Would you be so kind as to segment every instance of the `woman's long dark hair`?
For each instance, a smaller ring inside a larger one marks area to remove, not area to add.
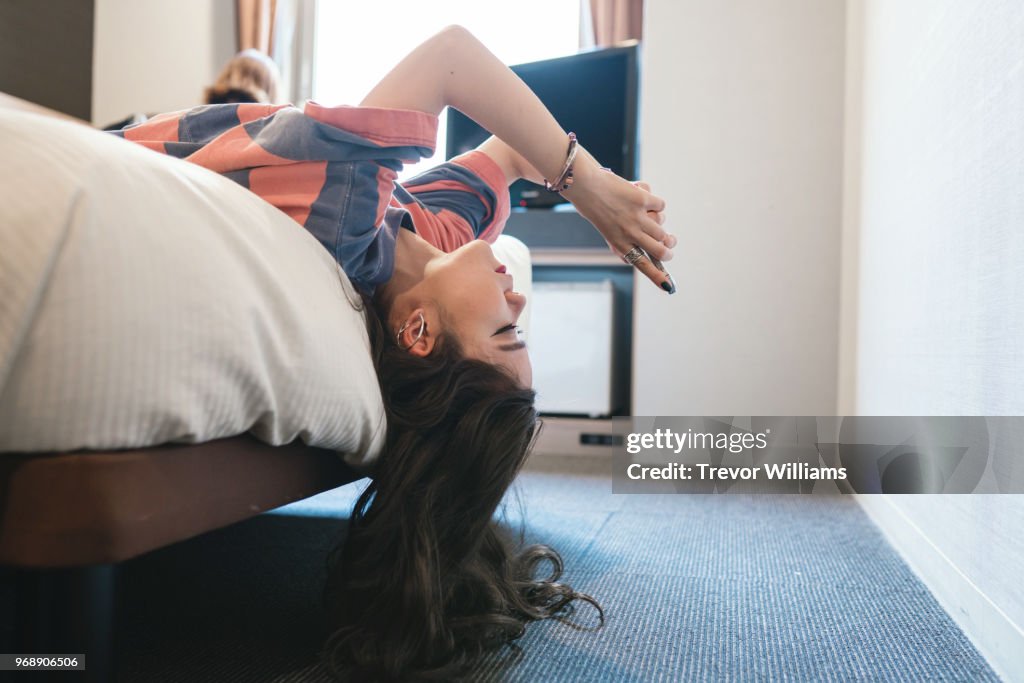
[[[533,391],[519,387],[509,374],[490,364],[465,357],[453,337],[440,337],[430,355],[421,359],[399,348],[382,323],[383,316],[367,301],[368,326],[387,417],[387,438],[372,481],[356,502],[345,541],[332,553],[325,596],[332,632],[324,648],[325,665],[339,678],[359,681],[454,680],[482,653],[519,639],[529,621],[568,615],[573,600],[582,599],[601,609],[593,599],[558,581],[563,568],[559,554],[547,546],[533,545],[514,552],[492,516],[523,464],[538,428]],[[546,561],[551,564],[549,576],[539,579],[535,576]]]

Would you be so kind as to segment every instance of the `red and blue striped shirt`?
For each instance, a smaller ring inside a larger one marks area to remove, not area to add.
[[[211,105],[161,115],[114,133],[128,140],[216,171],[248,188],[307,228],[332,254],[355,284],[369,293],[392,276],[397,229],[411,229],[433,245],[449,252],[476,238],[492,241],[501,233],[510,211],[506,178],[500,167],[484,153],[473,150],[400,184],[395,180],[403,165],[434,153],[438,117],[418,111],[356,107],[325,107],[309,101],[302,110],[290,105],[235,104]]]

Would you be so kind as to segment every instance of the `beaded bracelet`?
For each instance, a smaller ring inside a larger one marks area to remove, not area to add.
[[[573,165],[576,157],[578,145],[577,138],[574,132],[568,133],[569,143],[566,162],[560,174],[553,183],[545,179],[544,184],[546,190],[553,193],[560,193],[568,189],[573,184]]]

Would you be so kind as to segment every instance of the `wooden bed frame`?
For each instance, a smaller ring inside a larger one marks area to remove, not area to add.
[[[173,445],[126,451],[49,454],[0,454],[0,563],[13,579],[16,599],[14,641],[1,651],[27,654],[86,653],[88,665],[86,680],[114,680],[114,639],[117,563],[359,479],[335,452],[294,444],[274,448],[247,435],[195,445]]]
[[[248,436],[239,436],[195,445],[170,445],[135,450],[41,454],[0,454],[0,570],[13,581],[15,593],[15,627],[9,643],[0,642],[0,652],[31,654],[86,653],[85,681],[107,681],[116,678],[114,631],[117,563],[359,479],[360,475],[345,465],[337,453],[295,443],[275,448]],[[0,106],[77,120],[0,92]]]

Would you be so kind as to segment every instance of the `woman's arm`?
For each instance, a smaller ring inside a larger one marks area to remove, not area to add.
[[[485,153],[495,161],[505,174],[507,183],[511,184],[520,179],[526,179],[538,184],[543,184],[543,177],[525,158],[497,137],[493,135],[476,148]],[[648,210],[648,214],[661,225],[665,219],[662,211]],[[650,193],[650,185],[641,181],[633,184],[648,193]],[[666,240],[667,246],[672,247],[676,244],[674,236],[668,235]]]
[[[448,27],[417,47],[392,70],[363,100],[362,106],[411,109],[437,114],[446,106],[454,106],[498,137],[498,141],[484,143],[502,167],[534,181],[557,178],[565,162],[568,142],[566,133],[531,90],[474,37],[462,27]],[[575,183],[562,194],[600,231],[613,250],[621,254],[638,245],[660,260],[669,260],[675,239],[659,225],[665,201],[638,186],[601,169],[597,161],[581,147],[574,166]]]
[[[526,179],[539,184],[543,184],[543,176],[526,159],[498,137],[492,136],[478,146],[477,150],[485,153],[504,171],[507,183],[511,184],[520,179]]]

